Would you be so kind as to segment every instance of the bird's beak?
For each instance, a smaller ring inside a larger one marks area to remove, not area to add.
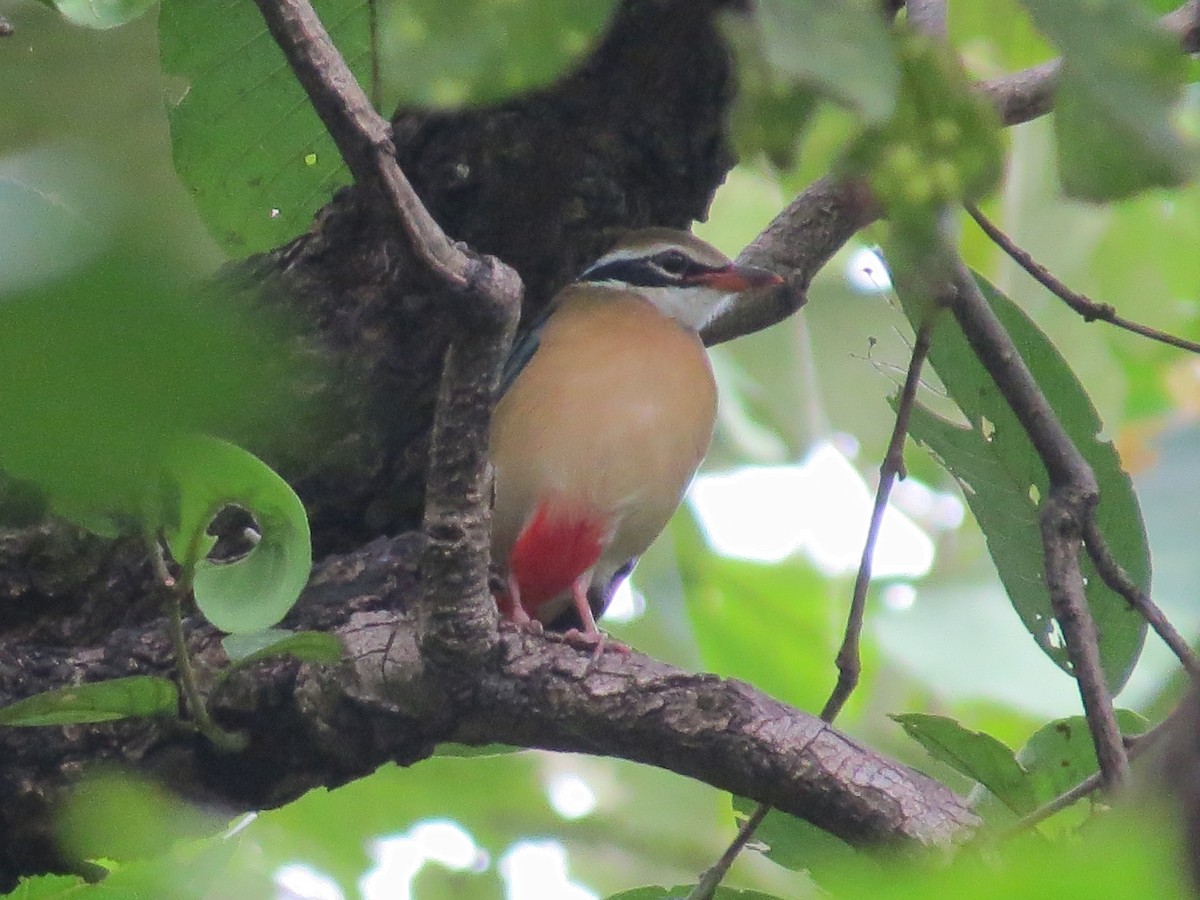
[[[693,277],[688,283],[698,284],[728,293],[740,293],[748,290],[778,287],[784,283],[783,278],[774,272],[761,268],[745,265],[730,264],[724,268]]]

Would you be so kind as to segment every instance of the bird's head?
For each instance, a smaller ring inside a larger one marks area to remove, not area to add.
[[[669,229],[653,228],[631,232],[579,276],[575,283],[597,288],[607,288],[636,293],[644,297],[665,315],[698,332],[713,319],[736,296],[748,291],[776,287],[784,283],[779,275],[764,269],[736,264],[710,244],[688,233]]]

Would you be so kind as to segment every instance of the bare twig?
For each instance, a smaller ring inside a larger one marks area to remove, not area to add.
[[[1093,515],[1084,522],[1083,536],[1086,549],[1104,583],[1110,588],[1121,595],[1147,622],[1176,656],[1187,672],[1194,677],[1200,677],[1200,664],[1187,641],[1177,630],[1158,606],[1129,576],[1125,569],[1117,563]]]
[[[832,723],[857,685],[861,669],[860,642],[874,551],[892,488],[897,478],[904,477],[903,449],[923,365],[930,348],[933,323],[936,317],[931,315],[918,331],[910,360],[906,380],[898,400],[896,419],[888,448],[880,468],[880,479],[855,583],[844,639],[836,660],[840,676],[821,714],[822,721]],[[732,864],[770,810],[769,803],[759,805],[739,829],[730,845],[714,865],[707,870],[687,900],[709,900]]]
[[[1088,322],[1099,320],[1159,342],[1195,353],[1200,353],[1200,344],[1121,317],[1112,306],[1095,302],[1085,295],[1075,291],[1058,279],[1028,253],[1017,245],[1000,229],[972,204],[966,204],[967,211],[987,236],[1032,277],[1084,318]]]
[[[844,638],[836,659],[839,675],[835,686],[821,713],[822,719],[830,723],[837,717],[846,701],[857,685],[861,669],[860,642],[868,589],[871,582],[874,551],[892,488],[896,480],[904,477],[903,450],[923,366],[930,349],[933,325],[936,319],[935,311],[923,322],[918,330],[910,359],[905,382],[898,400],[895,421],[886,454],[880,468],[880,479],[858,569]]]
[[[959,262],[948,302],[967,340],[1025,430],[1049,475],[1050,489],[1041,510],[1045,581],[1079,689],[1105,785],[1114,789],[1124,781],[1129,765],[1113,710],[1111,696],[1100,664],[1095,625],[1086,601],[1079,559],[1083,525],[1092,514],[1099,497],[1094,473],[1057,418],[1009,336],[969,273]]]
[[[771,805],[763,803],[758,805],[754,811],[741,826],[734,838],[718,860],[703,875],[685,900],[710,900],[731,866],[771,809]]]

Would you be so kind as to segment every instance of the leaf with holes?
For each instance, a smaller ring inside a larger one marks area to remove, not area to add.
[[[176,442],[165,460],[158,492],[148,503],[147,519],[161,528],[173,556],[187,570],[194,570],[193,587],[198,608],[216,627],[228,632],[257,632],[275,625],[290,609],[307,582],[311,567],[311,542],[308,520],[302,503],[285,481],[255,456],[231,444],[212,438],[196,436]],[[215,539],[206,532],[215,516],[228,506],[241,507],[253,517],[259,537],[247,553],[228,562],[208,558]]]
[[[25,727],[93,723],[133,717],[178,716],[178,692],[174,683],[164,678],[149,676],[133,676],[72,686],[42,693],[0,708],[0,725]]]
[[[969,429],[957,426],[918,406],[914,410],[909,432],[955,476],[985,536],[989,551],[1015,610],[1041,648],[1066,672],[1070,669],[1044,582],[1038,507],[1050,488],[1045,470],[1029,438],[953,320],[946,314],[934,329],[930,363],[970,423]],[[1111,442],[1097,439],[1102,424],[1080,383],[1051,342],[1014,303],[976,275],[980,288],[1013,340],[1056,415],[1095,473],[1101,497],[1095,516],[1114,556],[1138,586],[1149,590],[1150,559],[1141,512],[1130,481]],[[1125,683],[1140,654],[1146,631],[1145,622],[1121,597],[1103,584],[1089,559],[1082,560],[1088,602],[1098,628],[1101,662],[1110,687],[1116,693]],[[916,328],[924,306],[924,298],[901,295],[905,312]]]
[[[1098,765],[1094,744],[1085,718],[1080,715],[1051,721],[1033,734],[1017,754],[1017,760],[1029,774],[1038,806],[1045,803],[1074,787],[1097,771]],[[1147,720],[1131,710],[1117,709],[1115,713],[1118,725],[1125,736],[1132,736],[1144,732],[1148,726]]]

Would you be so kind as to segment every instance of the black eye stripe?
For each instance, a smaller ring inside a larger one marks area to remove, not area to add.
[[[616,281],[635,286],[653,287],[674,285],[678,283],[679,278],[669,276],[658,267],[641,258],[625,258],[600,263],[585,271],[577,280],[585,282],[595,282]]]
[[[576,280],[580,282],[597,282],[615,281],[641,287],[665,287],[695,281],[697,276],[720,270],[694,261],[677,251],[665,251],[652,257],[621,258],[599,263],[584,271]]]

